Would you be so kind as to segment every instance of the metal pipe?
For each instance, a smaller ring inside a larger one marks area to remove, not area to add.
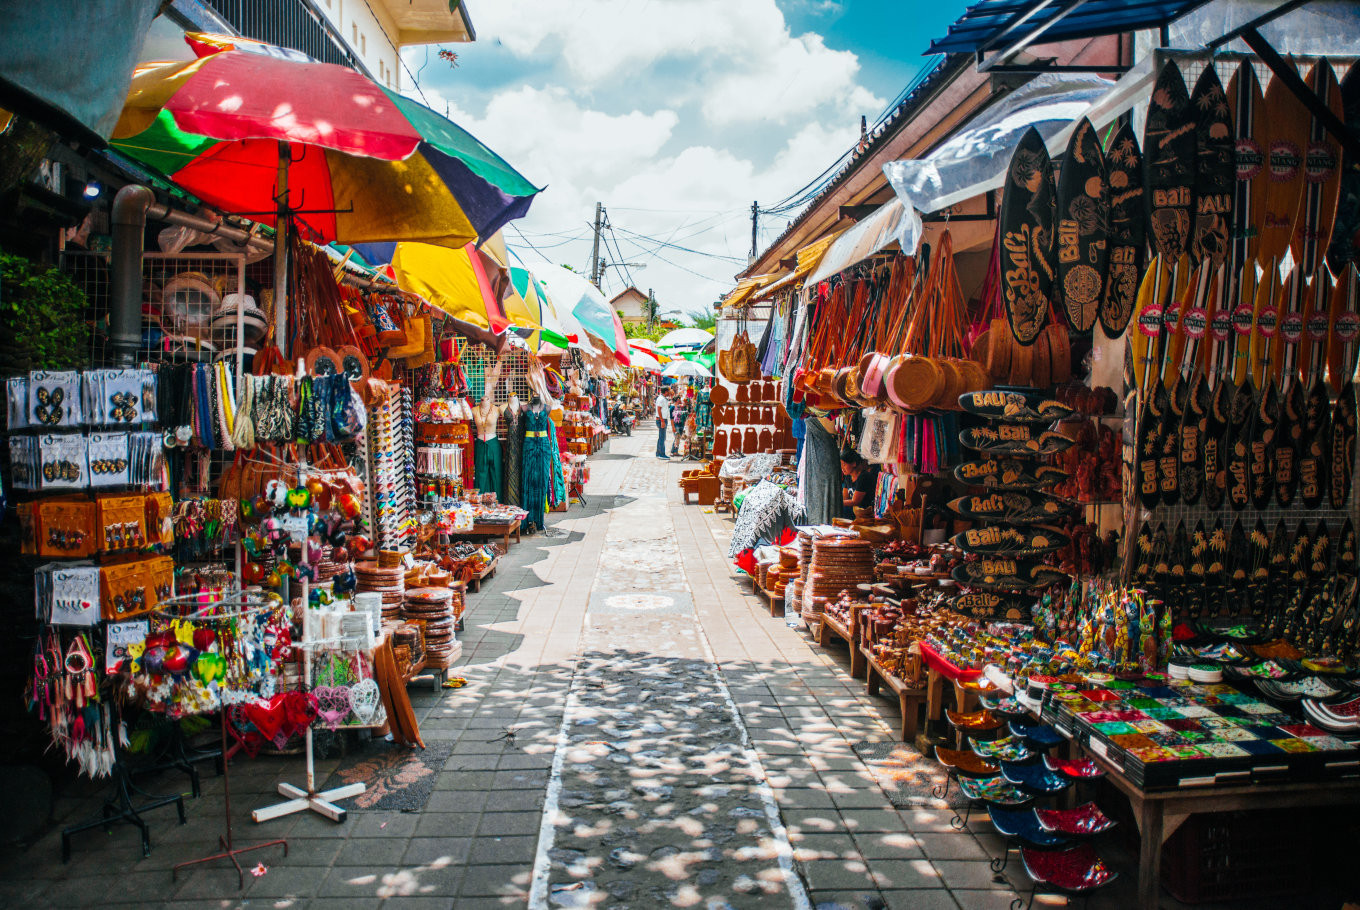
[[[273,251],[274,243],[267,237],[202,216],[191,214],[174,209],[166,205],[157,203],[150,207],[147,214],[150,219],[184,226],[243,245],[257,252],[268,253]]]
[[[134,365],[141,340],[143,290],[142,265],[147,212],[154,200],[154,193],[145,186],[131,184],[120,188],[113,201],[111,215],[112,227],[110,341],[114,363],[119,366]]]

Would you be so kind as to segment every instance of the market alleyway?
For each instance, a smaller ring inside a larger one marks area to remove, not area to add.
[[[203,797],[188,801],[189,824],[175,827],[172,809],[152,813],[153,855],[142,861],[131,828],[79,835],[72,864],[61,866],[55,830],[26,850],[0,854],[0,906],[325,907],[577,907],[1004,908],[1027,882],[1016,861],[998,876],[987,865],[1000,846],[985,820],[974,817],[975,834],[950,830],[951,809],[928,796],[932,762],[902,769],[916,789],[896,792],[897,809],[861,757],[886,755],[895,741],[889,705],[867,697],[836,662],[845,654],[821,650],[776,618],[739,581],[724,554],[731,521],[680,501],[675,482],[684,464],[654,459],[654,437],[642,432],[594,458],[586,508],[574,505],[546,533],[515,547],[481,594],[469,595],[463,689],[433,692],[417,683],[410,688],[430,755],[448,757],[410,775],[434,778],[427,800],[398,809],[364,808],[377,790],[354,802],[343,825],[306,813],[256,826],[249,810],[276,802],[276,782],[298,780],[300,759],[267,757],[233,763],[232,791],[238,845],[287,836],[288,857],[275,848],[247,855],[269,868],[239,889],[231,866],[208,864],[171,879],[173,864],[213,852],[223,825],[221,781],[205,766]],[[59,823],[97,812],[97,788],[60,800]],[[169,774],[141,782],[153,793],[183,788],[183,778]],[[408,779],[395,779],[381,805],[400,804]],[[320,781],[338,764],[320,761]]]

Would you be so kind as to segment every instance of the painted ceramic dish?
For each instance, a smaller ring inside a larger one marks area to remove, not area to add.
[[[996,806],[988,805],[988,815],[996,831],[1006,837],[1016,839],[1028,845],[1050,849],[1067,846],[1071,841],[1068,837],[1044,829],[1039,823],[1034,809],[1007,809]]]
[[[1092,779],[1104,776],[1105,772],[1093,761],[1084,759],[1067,759],[1057,758],[1051,755],[1044,755],[1044,764],[1049,770],[1054,771],[1075,779]]]
[[[959,788],[969,800],[1005,806],[1022,806],[1032,801],[1034,797],[998,775],[990,778],[974,778],[962,777],[959,781]]]
[[[1082,843],[1064,850],[1045,850],[1021,847],[1021,857],[1027,872],[1035,882],[1073,893],[1087,892],[1106,885],[1117,877],[1117,873],[1109,869],[1088,843]]]
[[[1034,754],[1019,738],[1007,737],[989,741],[973,739],[969,737],[969,744],[973,751],[985,759],[1001,762],[1022,762],[1033,758]]]
[[[1036,819],[1045,830],[1071,837],[1093,836],[1113,828],[1116,822],[1104,814],[1094,802],[1090,802],[1071,809],[1036,809]]]
[[[1001,761],[1002,776],[1008,781],[1030,792],[1040,795],[1050,795],[1061,792],[1073,784],[1073,780],[1062,774],[1049,770],[1040,763],[1016,763]]]
[[[973,777],[991,777],[1000,773],[1000,766],[987,761],[976,753],[969,750],[956,750],[936,746],[935,751],[936,760],[946,768],[955,770],[961,775]]]

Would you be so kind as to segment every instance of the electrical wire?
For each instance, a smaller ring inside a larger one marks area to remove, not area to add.
[[[665,248],[713,259],[719,259],[741,264],[746,263],[746,258],[713,253],[708,253],[634,232],[623,229],[619,229],[626,235],[633,239],[655,244],[658,249]]]

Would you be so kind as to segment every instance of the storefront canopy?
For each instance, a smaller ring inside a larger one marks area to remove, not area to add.
[[[824,280],[880,251],[899,239],[899,233],[905,218],[906,210],[900,199],[894,197],[854,226],[834,239],[816,268],[807,279],[807,283],[814,284]]]
[[[101,147],[112,131],[123,107],[144,37],[160,7],[160,0],[83,0],[77,6],[35,2],[4,3],[4,20],[0,28],[0,108],[33,120],[70,138]]]

